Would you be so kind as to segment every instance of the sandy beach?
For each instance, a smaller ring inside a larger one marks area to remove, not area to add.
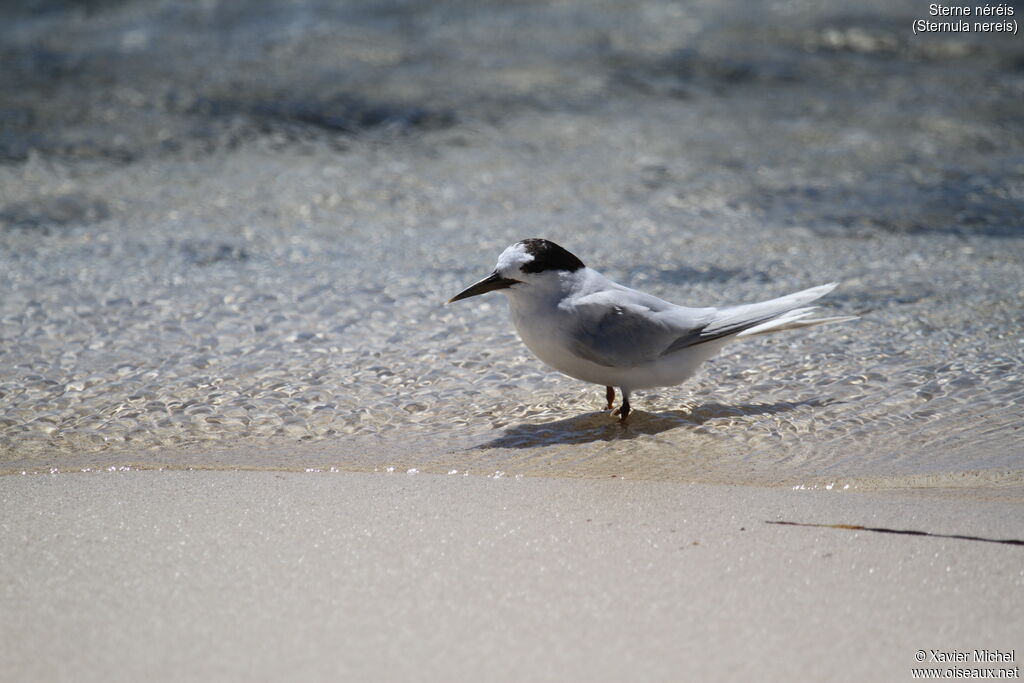
[[[828,680],[910,680],[917,650],[1011,650],[1024,642],[1018,599],[1024,586],[1023,546],[956,538],[1024,539],[1024,503],[934,492],[863,493],[623,481],[359,473],[188,472],[105,472],[0,478],[2,613],[0,633],[4,681],[536,680]],[[843,524],[928,532],[928,536],[771,524],[780,521],[808,524]]]

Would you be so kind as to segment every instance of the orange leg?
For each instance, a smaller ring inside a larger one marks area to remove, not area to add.
[[[629,392],[624,390],[622,391],[623,397],[623,401],[620,407],[614,410],[611,414],[620,416],[620,423],[625,423],[631,411],[631,406],[629,400]]]

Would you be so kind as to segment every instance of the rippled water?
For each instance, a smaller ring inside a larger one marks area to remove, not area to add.
[[[788,483],[853,482],[857,485],[1021,484],[1023,474],[1024,128],[1020,122],[1024,53],[1011,38],[909,35],[910,18],[884,4],[836,4],[826,13],[808,14],[799,2],[755,10],[742,3],[553,6],[261,3],[243,13],[214,2],[187,8],[148,2],[100,3],[77,8],[44,2],[4,13],[0,89],[0,472],[91,466],[322,467]],[[694,305],[741,303],[835,280],[843,284],[823,302],[831,312],[862,314],[858,322],[736,343],[684,386],[639,394],[626,430],[601,411],[604,391],[549,372],[517,340],[500,295],[443,306],[442,301],[490,270],[502,247],[527,235],[553,238],[609,276],[676,302]]]

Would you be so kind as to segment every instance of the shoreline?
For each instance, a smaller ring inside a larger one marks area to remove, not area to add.
[[[485,436],[475,435],[457,443],[431,435],[419,435],[411,446],[394,439],[367,438],[301,443],[285,440],[255,440],[228,447],[214,443],[172,448],[115,448],[72,456],[43,451],[27,452],[0,461],[0,478],[9,476],[128,471],[170,471],[333,473],[415,473],[500,478],[643,481],[777,489],[820,490],[969,492],[984,498],[985,492],[1024,501],[1024,471],[1014,468],[944,470],[939,463],[933,471],[890,467],[889,471],[858,471],[857,467],[813,472],[789,466],[782,454],[770,452],[739,457],[711,441],[706,449],[667,453],[659,450],[627,449],[634,442],[627,436],[611,443],[621,450],[619,455],[607,452],[608,443],[586,441],[576,444],[537,445],[526,448],[489,447]]]

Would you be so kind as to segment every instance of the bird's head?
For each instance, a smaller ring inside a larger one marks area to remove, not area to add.
[[[586,267],[580,259],[560,246],[546,239],[528,238],[507,247],[500,256],[493,272],[487,277],[472,285],[450,299],[450,303],[492,291],[504,290],[508,293],[541,293],[562,287],[565,277]]]

